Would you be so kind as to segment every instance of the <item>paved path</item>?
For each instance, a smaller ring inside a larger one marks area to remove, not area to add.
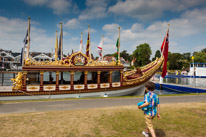
[[[13,113],[32,112],[40,112],[53,111],[70,110],[79,109],[98,108],[103,107],[122,106],[135,105],[139,102],[143,100],[143,97],[133,97],[131,98],[113,98],[93,99],[78,99],[59,101],[50,101],[34,102],[16,103],[4,104],[0,104],[0,114],[9,113]],[[206,95],[189,95],[185,96],[161,96],[160,99],[160,103],[164,104],[165,103],[178,103],[197,102],[206,102]]]

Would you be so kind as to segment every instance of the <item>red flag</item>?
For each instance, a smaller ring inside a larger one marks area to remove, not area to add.
[[[161,51],[163,54],[164,58],[164,62],[163,66],[162,75],[160,76],[165,77],[166,76],[167,70],[167,61],[168,55],[169,41],[169,30],[168,28],[167,34],[164,39],[161,47]]]
[[[89,52],[90,48],[90,35],[88,31],[88,36],[86,50],[86,56],[89,57],[90,55],[90,50]]]

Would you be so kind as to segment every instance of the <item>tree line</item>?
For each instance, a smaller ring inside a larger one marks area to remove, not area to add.
[[[170,70],[184,70],[188,68],[189,68],[189,64],[192,63],[192,58],[190,57],[194,56],[194,62],[197,63],[206,63],[206,47],[199,52],[195,52],[191,53],[190,52],[184,53],[173,53],[169,51],[168,53],[168,57],[167,68]],[[134,66],[136,67],[140,67],[145,65],[156,59],[156,57],[161,57],[161,53],[158,49],[155,53],[154,57],[151,60],[152,51],[150,45],[146,43],[137,45],[136,48],[131,55],[125,50],[123,50],[120,54],[120,56],[124,58],[125,60],[130,62],[131,63],[133,59],[134,61]],[[112,56],[116,57],[117,55],[117,53],[112,53],[114,54],[108,54],[104,56]]]

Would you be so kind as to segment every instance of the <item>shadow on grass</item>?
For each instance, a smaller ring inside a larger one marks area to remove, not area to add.
[[[155,129],[156,136],[159,137],[165,137],[166,136],[165,132],[161,129]]]

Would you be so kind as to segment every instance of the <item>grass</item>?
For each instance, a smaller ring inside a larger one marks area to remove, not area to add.
[[[0,114],[0,133],[1,137],[12,137],[16,136],[27,137],[42,137],[46,136],[53,137],[116,137],[127,137],[142,136],[141,133],[145,126],[143,111],[137,109],[136,104],[135,106],[115,107],[88,109],[65,111],[42,112],[34,113],[3,114]],[[206,135],[206,103],[205,102],[201,103],[187,103],[165,104],[161,105],[161,120],[154,119],[153,122],[157,136],[162,137],[202,137]]]
[[[29,100],[25,100],[9,101],[0,101],[0,104],[7,103],[17,103],[30,102],[45,101],[61,101],[66,100],[81,99],[106,99],[103,97],[90,97],[86,98],[73,98],[57,99],[43,99]],[[181,96],[196,95],[206,95],[206,93],[189,93],[187,94],[176,94],[160,95],[157,96]],[[129,98],[144,97],[142,96],[121,96],[117,97],[106,97],[109,98]]]

